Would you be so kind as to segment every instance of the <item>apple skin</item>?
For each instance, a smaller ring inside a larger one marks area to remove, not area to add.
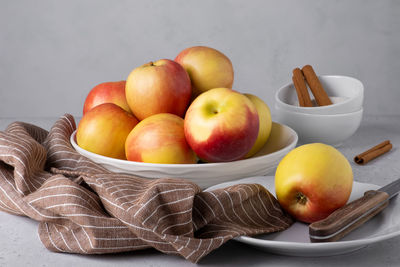
[[[126,159],[125,154],[125,141],[128,135],[137,124],[139,121],[134,116],[115,104],[111,103],[105,103],[95,107],[86,113],[82,118],[79,123],[76,134],[77,144],[84,149],[97,154],[118,159]]]
[[[351,166],[347,159],[337,150],[333,147],[322,143],[313,143],[300,146],[291,151],[282,159],[277,168],[275,176],[275,187],[277,199],[283,208],[296,219],[303,222],[311,223],[325,218],[337,209],[345,205],[348,200],[352,190],[353,178],[353,174]]]
[[[101,83],[92,88],[85,100],[83,110],[83,115],[85,115],[88,111],[94,107],[104,103],[113,103],[119,106],[128,112],[132,113],[130,109],[126,100],[125,91],[125,87],[126,81],[117,81],[115,82],[107,82]]]
[[[198,157],[207,162],[226,162],[241,159],[245,156],[254,144],[257,138],[259,129],[259,120],[257,111],[253,103],[245,96],[231,89],[225,88],[214,88],[198,96],[189,107],[186,113],[184,127],[186,139]]]
[[[135,116],[140,120],[142,120],[152,115],[160,113],[171,113],[183,117],[189,103],[191,96],[191,85],[189,76],[182,66],[172,60],[166,59],[162,59],[157,61],[148,63],[134,69],[129,75],[126,82],[126,98],[129,106]]]
[[[245,158],[248,158],[256,154],[265,144],[270,136],[272,125],[271,115],[270,110],[268,106],[263,100],[256,96],[251,94],[244,94],[246,97],[250,99],[255,106],[256,107],[259,118],[259,131],[257,139],[255,143],[248,153],[246,154]]]
[[[167,113],[161,113],[148,117],[140,122],[130,133],[127,138],[125,145],[126,156],[128,160],[149,163],[176,164],[193,164],[197,162],[197,157],[186,141],[184,133],[184,120],[180,117],[176,115]]]
[[[175,61],[182,65],[189,75],[191,80],[194,97],[208,90],[215,88],[232,88],[234,77],[234,72],[232,64],[229,58],[218,50],[204,46],[195,46],[193,47],[187,48],[182,51],[176,56]]]

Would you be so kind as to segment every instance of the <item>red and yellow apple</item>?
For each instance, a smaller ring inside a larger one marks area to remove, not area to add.
[[[218,50],[204,46],[197,46],[193,47],[187,48],[180,52],[175,59],[175,61],[182,65],[189,75],[192,83],[194,97],[210,89],[223,87],[224,88],[232,88],[234,77],[234,73],[232,64],[229,58]]]
[[[152,115],[160,113],[171,113],[183,117],[189,103],[191,96],[191,85],[189,76],[182,66],[174,61],[166,59],[162,59],[155,62],[148,63],[134,69],[129,75],[126,82],[126,98],[129,106],[135,116],[140,120],[142,120]]]
[[[126,158],[131,161],[151,163],[176,164],[185,164],[196,163],[197,157],[186,141],[184,133],[184,120],[180,117],[176,115],[167,113],[162,113],[153,115],[143,120],[129,133],[125,144]]]
[[[80,121],[77,129],[76,138],[77,144],[84,149],[97,154],[119,159],[125,159],[125,141],[128,135],[138,122],[138,120],[130,113],[129,113],[117,105],[112,103],[104,103],[93,108],[84,115]]]
[[[107,82],[101,83],[92,88],[85,100],[83,110],[83,116],[87,112],[94,107],[104,103],[113,103],[119,106],[125,110],[131,113],[131,111],[126,100],[125,91],[125,81],[119,81],[115,82]]]
[[[254,144],[257,138],[259,129],[259,117],[255,106],[247,97],[231,89],[225,88],[214,88],[198,96],[190,105],[186,113],[184,127],[186,139],[198,157],[207,162],[226,162],[241,159],[247,154]]]
[[[337,209],[346,204],[352,191],[353,175],[351,166],[343,154],[333,147],[322,143],[313,143],[300,146],[291,151],[282,159],[277,168],[275,176],[275,187],[277,199],[283,208],[296,219],[307,223],[311,223],[325,218]]]
[[[246,97],[250,99],[255,106],[256,107],[259,118],[259,130],[257,139],[253,146],[250,150],[246,155],[245,157],[248,158],[252,156],[258,152],[265,144],[270,136],[272,125],[270,110],[268,106],[263,100],[256,96],[251,94],[244,94]]]

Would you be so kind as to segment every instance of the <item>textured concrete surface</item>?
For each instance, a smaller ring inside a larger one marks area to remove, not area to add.
[[[53,253],[44,248],[37,235],[37,222],[30,219],[0,212],[0,266],[97,266],[194,266],[180,257],[164,255],[152,249],[142,251],[112,255],[96,255],[88,256]],[[358,131],[338,149],[350,160],[356,181],[383,185],[400,177],[400,116],[365,116]],[[199,266],[344,266],[400,266],[399,248],[400,244],[400,236],[395,238],[382,242],[373,244],[367,247],[351,253],[337,256],[325,257],[293,257],[277,255],[257,250],[252,247],[232,240],[200,261]],[[355,155],[367,149],[372,145],[377,144],[386,139],[390,139],[394,147],[390,152],[364,166],[358,166],[352,160]],[[2,130],[11,122],[18,120],[33,123],[47,129],[54,123],[57,118],[11,118],[7,119],[0,119],[0,129]]]

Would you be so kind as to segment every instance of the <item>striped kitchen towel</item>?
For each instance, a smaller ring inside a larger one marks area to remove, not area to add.
[[[253,235],[284,230],[292,224],[292,219],[282,210],[274,196],[263,187],[256,184],[245,184],[204,192],[195,184],[182,179],[145,179],[130,175],[113,173],[77,153],[70,144],[69,137],[76,128],[74,118],[68,114],[59,119],[49,132],[32,124],[17,122],[10,124],[5,131],[0,131],[0,210],[13,214],[27,216],[40,222],[38,231],[42,242],[50,251],[86,254],[112,253],[137,250],[152,247],[164,253],[180,255],[192,262],[196,262],[232,238],[242,235]]]

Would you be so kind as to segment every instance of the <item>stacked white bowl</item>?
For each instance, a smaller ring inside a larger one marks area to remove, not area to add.
[[[280,88],[275,95],[275,108],[278,122],[285,124],[294,129],[298,134],[300,143],[312,143],[319,142],[332,145],[337,146],[354,134],[358,128],[362,120],[363,108],[364,86],[360,81],[354,78],[345,76],[330,75],[328,76],[318,76],[323,87],[327,93],[333,104],[325,106],[303,107],[299,106],[296,90],[292,82]],[[311,91],[310,96],[315,104]]]

